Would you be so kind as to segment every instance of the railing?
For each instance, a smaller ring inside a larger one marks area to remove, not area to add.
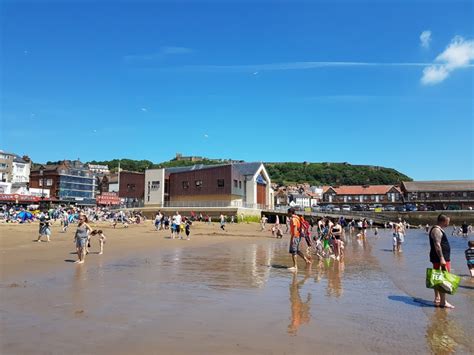
[[[264,209],[270,206],[260,204],[248,203],[240,201],[167,201],[160,207],[192,208],[239,208],[260,209]]]

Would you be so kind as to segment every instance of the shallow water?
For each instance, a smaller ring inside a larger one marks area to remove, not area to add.
[[[474,349],[469,337],[474,334],[473,323],[470,318],[473,308],[473,283],[465,277],[457,295],[450,298],[457,307],[455,311],[435,309],[413,301],[414,296],[427,301],[432,300],[432,291],[424,288],[425,267],[429,266],[427,237],[422,231],[410,231],[402,255],[396,255],[386,250],[391,248],[391,235],[383,231],[379,237],[369,236],[365,242],[347,238],[345,262],[329,260],[315,264],[307,271],[301,263],[299,273],[289,272],[285,267],[290,264],[287,239],[249,238],[246,245],[231,239],[228,243],[196,248],[177,248],[163,252],[153,251],[137,253],[121,260],[79,266],[69,264],[63,270],[11,287],[1,287],[2,354],[68,354],[111,353],[118,354],[141,353],[220,353],[297,354],[321,352],[338,353],[472,353]],[[453,250],[453,272],[467,274],[463,256],[466,240],[451,239]]]

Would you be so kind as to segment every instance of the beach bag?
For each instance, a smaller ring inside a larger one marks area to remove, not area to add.
[[[445,270],[428,268],[426,270],[426,288],[435,288],[441,291],[452,295],[456,293],[457,290],[460,283],[461,278],[460,277]]]

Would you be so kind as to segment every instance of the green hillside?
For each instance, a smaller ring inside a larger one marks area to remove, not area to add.
[[[357,165],[353,165],[346,163],[295,163],[288,162],[284,163],[264,163],[270,176],[272,181],[280,185],[285,185],[297,183],[308,183],[312,185],[349,185],[380,184],[397,184],[403,181],[411,181],[411,178],[391,168],[373,166]],[[126,170],[143,172],[148,168],[161,168],[202,164],[206,165],[224,163],[224,161],[207,159],[195,162],[185,161],[168,161],[157,164],[147,160],[141,160],[121,159],[120,162],[121,169]],[[111,171],[117,171],[119,160],[115,159],[110,161],[92,161],[88,163],[95,164],[108,165]]]
[[[396,184],[402,181],[411,181],[412,179],[394,169],[382,167],[357,165],[353,165],[346,163],[266,163],[265,165],[271,177],[272,181],[280,185],[284,185],[307,182],[313,185],[357,185]]]

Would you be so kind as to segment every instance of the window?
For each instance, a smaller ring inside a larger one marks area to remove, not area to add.
[[[195,186],[197,187],[201,187],[203,183],[202,180],[195,180]]]
[[[238,181],[234,179],[233,181],[234,183],[234,187],[237,188],[238,186]]]
[[[49,177],[46,181],[46,186],[52,186],[53,184],[53,180],[50,178]]]
[[[39,186],[43,186],[43,179],[39,179]]]
[[[189,182],[187,181],[182,181],[182,185],[183,189],[188,189],[189,187]]]
[[[224,179],[217,179],[217,186],[220,187],[224,187]]]
[[[239,181],[239,189],[243,188],[242,187],[242,181]]]
[[[462,195],[463,197],[467,197],[467,192],[463,192]]]
[[[154,191],[158,190],[160,187],[160,181],[152,181],[151,184],[151,190]]]

